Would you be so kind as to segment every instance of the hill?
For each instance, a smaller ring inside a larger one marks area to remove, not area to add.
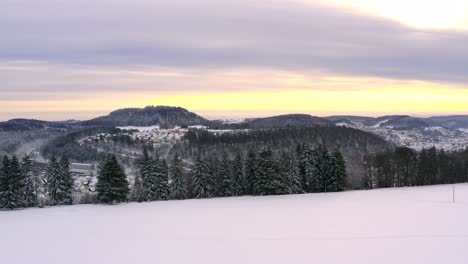
[[[108,115],[82,122],[82,125],[91,126],[149,126],[158,125],[165,128],[177,126],[200,125],[208,125],[210,121],[192,112],[180,107],[158,106],[148,106],[144,108],[129,108],[117,110],[112,112]]]
[[[114,264],[141,263],[162,263],[169,264],[192,263],[223,263],[227,264],[280,263],[313,263],[405,264],[437,264],[441,263],[464,264],[468,258],[468,253],[465,249],[468,242],[466,223],[468,223],[468,184],[456,185],[457,203],[452,203],[452,185],[413,188],[387,189],[333,193],[260,197],[247,197],[123,204],[114,206],[102,205],[82,205],[0,212],[0,245],[3,263],[13,264],[36,263],[46,260],[50,264],[110,263]]]
[[[353,116],[330,116],[325,118],[335,124],[355,122],[360,123],[366,126],[382,127],[387,126],[391,126],[395,129],[407,130],[410,129],[419,129],[429,127],[440,127],[450,129],[468,128],[468,115],[437,116],[426,118],[414,117],[406,115],[389,115],[387,116],[375,117]]]
[[[257,118],[246,122],[249,128],[253,129],[274,128],[297,127],[313,127],[334,126],[333,123],[326,119],[314,116],[303,114],[291,114],[287,115],[282,115],[270,117],[262,118]]]
[[[55,122],[47,121],[32,119],[12,119],[5,122],[0,122],[0,131],[22,131],[38,129],[46,129],[48,128],[63,129],[71,127],[74,123],[65,121],[61,122]]]

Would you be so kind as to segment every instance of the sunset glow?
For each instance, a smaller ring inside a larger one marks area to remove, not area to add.
[[[107,6],[93,1],[84,1],[80,4],[58,5],[51,0],[25,10],[18,2],[8,1],[0,14],[6,22],[0,25],[5,37],[0,46],[0,121],[16,117],[28,117],[52,119],[73,118],[83,119],[124,107],[143,107],[147,105],[170,105],[179,106],[215,117],[296,112],[304,112],[317,115],[348,114],[378,115],[396,113],[423,115],[450,114],[468,114],[468,78],[465,70],[468,60],[468,2],[461,0],[433,1],[411,0],[336,0],[332,1],[288,0],[218,3],[212,0],[192,1],[154,1],[139,0],[128,14],[129,4],[124,1]],[[109,25],[120,24],[125,25],[118,30]],[[82,10],[82,17],[75,15]]]

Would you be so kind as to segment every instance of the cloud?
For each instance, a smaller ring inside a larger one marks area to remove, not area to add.
[[[0,30],[2,37],[0,44],[0,61],[28,60],[67,65],[78,64],[94,67],[118,66],[124,69],[143,67],[163,67],[202,70],[217,69],[264,68],[296,72],[325,71],[340,75],[364,76],[400,79],[468,83],[466,67],[468,63],[468,33],[463,31],[417,30],[393,21],[325,6],[319,3],[307,5],[288,1],[247,0],[227,1],[205,0],[146,0],[124,1],[120,0],[44,1],[8,0],[2,2],[0,13]],[[16,86],[17,78],[8,83]]]

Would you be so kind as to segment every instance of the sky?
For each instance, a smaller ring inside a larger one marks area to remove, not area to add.
[[[119,108],[153,105],[181,106],[210,118],[249,117],[288,113],[307,113],[320,116],[348,114],[376,116],[388,114],[408,114],[420,116],[458,114],[468,114],[468,0],[246,0],[38,0],[2,0],[0,12],[0,120],[20,117],[53,120],[91,118]]]

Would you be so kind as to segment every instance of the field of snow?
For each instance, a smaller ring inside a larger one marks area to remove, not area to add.
[[[87,205],[0,212],[0,263],[13,264],[45,263],[50,264],[106,263],[111,264],[134,263],[201,263],[205,264],[286,263],[406,263],[415,264],[452,263],[468,264],[468,183],[456,186],[456,203],[452,203],[452,185],[414,188],[388,189],[337,193],[284,196],[230,198],[126,204],[115,206]]]

